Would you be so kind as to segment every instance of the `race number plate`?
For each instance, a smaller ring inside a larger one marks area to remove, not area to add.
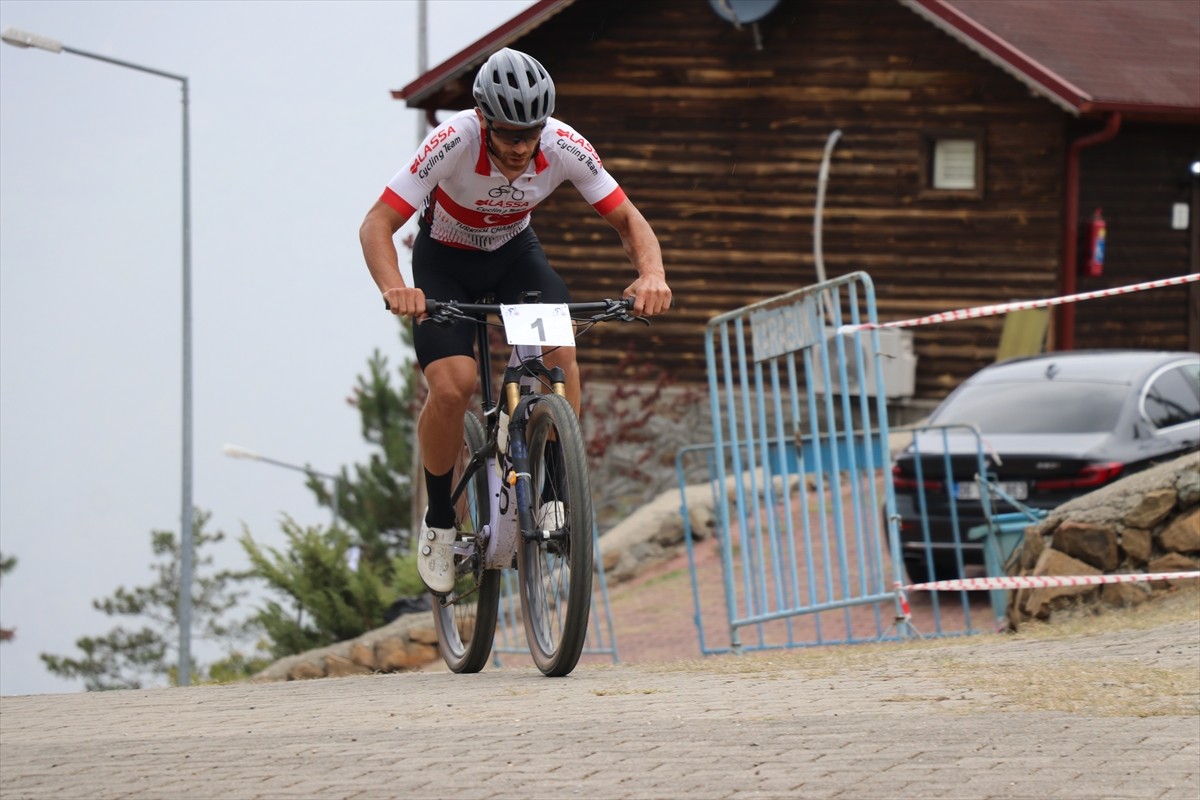
[[[572,322],[566,304],[539,304],[501,305],[501,314],[507,338],[508,345],[575,346],[574,334]]]

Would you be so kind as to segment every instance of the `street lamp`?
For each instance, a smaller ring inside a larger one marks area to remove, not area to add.
[[[318,471],[306,466],[292,464],[264,456],[256,452],[240,446],[231,444],[225,444],[222,449],[225,455],[234,458],[253,460],[301,472],[311,477],[317,477],[332,482],[332,500],[331,504],[333,520],[335,527],[339,522],[339,497],[341,480],[340,476]]]
[[[177,81],[181,84],[182,100],[182,449],[181,508],[181,552],[179,602],[179,661],[177,681],[180,686],[190,685],[193,558],[193,517],[192,394],[191,233],[189,107],[189,85],[186,77],[66,46],[53,39],[8,27],[0,35],[3,42],[21,48],[33,48],[55,53],[65,52]]]

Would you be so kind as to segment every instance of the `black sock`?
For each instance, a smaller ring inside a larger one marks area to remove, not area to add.
[[[454,528],[456,522],[453,508],[451,503],[452,481],[452,471],[445,474],[435,476],[426,469],[424,472],[429,503],[425,521],[429,526],[439,528]]]
[[[555,500],[562,500],[565,493],[562,489],[562,464],[561,449],[556,441],[546,442],[543,462],[545,474],[541,494],[541,501],[545,503]]]

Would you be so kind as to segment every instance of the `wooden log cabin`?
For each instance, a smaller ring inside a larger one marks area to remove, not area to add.
[[[1062,295],[1199,272],[1200,144],[1200,4],[1193,0],[793,0],[726,4],[725,0],[544,0],[393,94],[435,122],[471,105],[470,84],[481,61],[503,45],[532,53],[550,70],[559,91],[555,115],[581,130],[657,231],[677,308],[645,331],[606,325],[579,354],[586,375],[605,376],[623,351],[634,348],[684,381],[705,381],[704,326],[712,316],[815,283],[814,212],[822,154],[836,129],[821,225],[826,276],[865,270],[875,283],[880,320],[904,319],[964,307]],[[1049,348],[1125,347],[1200,350],[1200,290],[1195,283],[1056,308]],[[633,275],[615,234],[568,186],[534,212],[533,226],[576,297],[616,296]],[[917,362],[915,399],[933,402],[995,357],[1002,316],[913,328]],[[1102,274],[1086,275],[1091,221],[1098,212],[1108,224]],[[757,22],[732,24],[728,11],[770,8]]]

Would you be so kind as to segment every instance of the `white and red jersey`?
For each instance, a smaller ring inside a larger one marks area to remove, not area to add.
[[[459,112],[429,134],[409,163],[389,182],[380,199],[407,220],[419,207],[422,214],[429,214],[432,203],[431,237],[443,244],[492,252],[528,227],[531,211],[565,181],[571,181],[583,197],[603,216],[624,202],[626,196],[588,141],[567,124],[550,117],[541,133],[539,149],[524,173],[511,184],[488,157],[486,143],[474,109]]]

